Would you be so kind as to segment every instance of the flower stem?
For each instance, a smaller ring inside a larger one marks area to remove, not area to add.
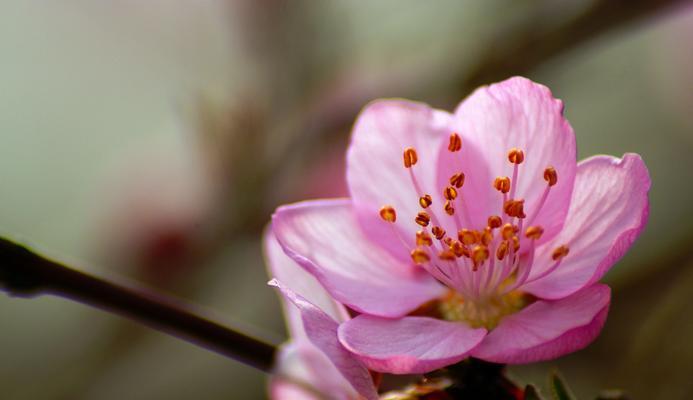
[[[51,294],[66,298],[138,321],[154,329],[164,332],[234,359],[242,363],[265,372],[271,372],[277,347],[207,319],[195,313],[191,308],[178,301],[144,289],[137,289],[116,283],[81,272],[41,256],[21,245],[0,237],[0,288],[17,297],[32,297],[44,294]]]

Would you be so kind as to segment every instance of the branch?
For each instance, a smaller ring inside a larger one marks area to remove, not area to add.
[[[41,256],[20,245],[0,237],[0,287],[11,295],[21,297],[32,297],[44,294],[53,294],[132,319],[159,331],[173,335],[210,350],[214,351],[265,372],[271,372],[276,350],[274,346],[204,318],[194,313],[191,308],[172,299],[140,289],[129,288],[70,268]]]
[[[515,32],[506,33],[485,47],[488,49],[474,68],[461,81],[461,89],[465,93],[481,85],[504,79],[512,75],[525,74],[540,64],[603,34],[625,25],[671,9],[675,6],[690,2],[690,0],[597,0],[579,15],[566,23],[549,29],[542,30],[538,28],[542,15],[538,15],[536,19],[524,24]]]

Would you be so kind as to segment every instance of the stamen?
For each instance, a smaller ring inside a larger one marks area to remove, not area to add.
[[[411,147],[409,147],[404,150],[403,156],[405,169],[406,168],[410,168],[417,163],[418,159],[417,153],[415,149]]]
[[[506,223],[501,229],[501,234],[504,240],[508,240],[514,236],[518,231],[520,229],[516,226],[510,223]]]
[[[477,271],[480,264],[481,264],[489,258],[489,251],[487,247],[482,245],[476,245],[472,250],[471,257],[473,261],[473,271]]]
[[[450,200],[447,200],[444,205],[444,208],[445,212],[449,215],[454,215],[455,211],[455,210]]]
[[[416,233],[416,242],[417,246],[431,246],[433,242],[431,237],[429,233],[425,231],[421,230]]]
[[[454,152],[461,150],[462,142],[461,138],[457,133],[453,133],[450,135],[450,139],[448,149],[449,151]]]
[[[556,185],[558,179],[556,170],[552,167],[547,167],[544,171],[544,180],[548,182],[548,186],[552,186]]]
[[[448,249],[441,251],[438,256],[441,260],[450,261],[455,261],[456,257],[453,251],[449,249]]]
[[[504,259],[508,252],[509,248],[509,243],[507,240],[503,240],[499,245],[496,254],[497,259],[502,261]]]
[[[432,230],[432,233],[437,240],[439,240],[443,239],[444,236],[445,238],[446,231],[440,227],[438,226],[433,226],[431,230]]]
[[[513,236],[512,240],[513,246],[513,251],[517,253],[519,251],[520,247],[520,241],[518,237],[517,236]]]
[[[493,240],[493,235],[490,227],[486,227],[483,231],[480,236],[480,242],[488,247]]]
[[[524,202],[523,198],[518,200],[509,200],[505,202],[504,207],[504,211],[509,217],[525,218],[526,216],[524,212]]]
[[[506,176],[507,177],[496,177],[493,183],[493,187],[500,192],[505,194],[509,192],[510,190],[510,178]]]
[[[428,226],[430,222],[430,216],[425,212],[423,211],[418,213],[415,219],[415,222],[421,226],[424,227]]]
[[[386,221],[392,223],[396,222],[396,212],[394,208],[392,206],[386,205],[381,208],[379,212],[381,218]]]
[[[447,246],[452,246],[454,239],[450,237],[445,237],[443,241]]]
[[[430,256],[425,250],[418,248],[411,251],[411,257],[415,264],[420,265],[426,263],[430,261]]]
[[[463,229],[458,232],[458,237],[459,241],[468,246],[477,243],[479,240],[479,236],[477,232],[472,230],[467,229]]]
[[[454,187],[450,186],[444,189],[443,194],[446,200],[454,200],[457,196],[458,195],[457,192]]]
[[[430,195],[426,194],[423,195],[423,196],[419,198],[419,203],[422,208],[428,208],[432,203],[432,198]]]
[[[465,174],[461,172],[453,175],[450,179],[450,185],[454,186],[454,187],[459,189],[460,188],[464,185],[465,179]]]
[[[542,235],[544,231],[542,227],[540,226],[531,226],[525,230],[525,235],[528,239],[539,240]]]
[[[502,219],[498,216],[490,216],[488,219],[488,227],[492,228],[490,229],[495,229],[500,227],[502,224]]]
[[[552,259],[555,261],[559,260],[563,258],[569,254],[569,249],[566,245],[562,245],[555,249],[552,254]]]
[[[469,251],[463,244],[458,241],[453,241],[452,246],[451,244],[451,249],[456,256],[459,257],[470,257],[470,255]]]
[[[521,150],[517,148],[512,148],[508,154],[508,160],[512,163],[517,165],[521,164],[524,160],[524,152]]]

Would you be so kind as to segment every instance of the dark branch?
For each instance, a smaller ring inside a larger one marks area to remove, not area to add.
[[[152,328],[178,337],[229,357],[265,372],[271,372],[276,350],[274,346],[199,316],[186,306],[172,299],[141,289],[129,288],[70,268],[36,254],[25,247],[0,237],[0,287],[13,296],[31,297],[43,294],[53,294],[129,318],[136,320]]]

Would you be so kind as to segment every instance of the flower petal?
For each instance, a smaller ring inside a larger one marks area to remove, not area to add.
[[[344,306],[335,301],[315,278],[301,267],[295,261],[285,254],[275,237],[270,226],[265,231],[263,239],[264,252],[270,276],[278,280],[332,317],[336,321],[341,322],[348,319],[348,313]],[[300,338],[305,336],[299,310],[294,306],[290,304],[282,298],[282,304],[289,329],[292,339]]]
[[[421,304],[442,294],[445,289],[429,275],[410,261],[406,264],[396,259],[389,253],[375,244],[362,233],[349,200],[325,200],[300,203],[279,208],[273,217],[273,230],[284,251],[317,279],[334,299],[360,312],[389,317],[401,316],[416,308]]]
[[[331,362],[326,355],[309,342],[292,341],[282,346],[278,358],[277,365],[270,380],[270,399],[275,400],[320,400],[328,395],[332,398],[343,400],[353,399],[357,396],[356,392]]]
[[[317,307],[279,282],[274,278],[269,284],[278,288],[280,292],[300,310],[306,335],[312,344],[324,353],[335,367],[357,392],[369,400],[378,398],[376,390],[369,372],[363,364],[340,344],[337,334],[338,323],[328,315]]]
[[[609,156],[597,156],[584,160],[579,164],[575,187],[565,227],[556,238],[537,250],[535,258],[535,267],[528,281],[539,275],[553,264],[550,253],[558,246],[566,244],[570,250],[557,269],[544,277],[528,284],[522,289],[539,297],[553,299],[564,297],[599,280],[608,270],[615,263],[622,257],[644,228],[649,212],[648,192],[651,184],[648,171],[641,158],[635,154],[627,154],[621,159]]]
[[[409,147],[415,148],[418,155],[418,161],[411,169],[420,185],[422,192],[436,196],[436,167],[440,145],[450,133],[450,113],[432,109],[425,104],[400,100],[381,100],[369,104],[360,114],[353,129],[351,142],[347,155],[347,180],[354,206],[368,236],[377,241],[401,259],[408,259],[410,253],[391,232],[392,227],[378,218],[378,211],[384,205],[392,205],[398,214],[395,226],[410,247],[414,247],[414,235],[419,228],[413,220],[420,210],[418,199],[423,193],[417,193],[410,176],[410,170],[403,166],[403,151]]]
[[[339,339],[346,348],[360,358],[369,369],[381,372],[400,374],[425,373],[460,361],[482,340],[486,333],[486,329],[473,329],[462,323],[445,321],[431,318],[410,316],[399,319],[388,319],[365,315],[361,315],[339,326]]]
[[[502,196],[492,188],[492,179],[498,176],[512,177],[513,166],[508,159],[508,152],[513,148],[519,148],[525,152],[524,162],[519,165],[518,186],[514,197],[525,199],[525,212],[529,219],[537,207],[547,184],[543,179],[544,170],[552,165],[558,173],[558,183],[552,187],[546,201],[537,217],[531,224],[544,227],[543,242],[556,235],[562,227],[571,195],[576,169],[576,147],[573,129],[563,115],[563,103],[554,98],[548,88],[521,77],[515,77],[502,82],[478,89],[460,104],[455,112],[455,127],[466,142],[474,148],[483,150],[485,170],[474,157],[460,158],[454,153],[448,157],[457,157],[454,163],[446,162],[448,170],[442,170],[443,178],[459,170],[465,172],[470,188],[475,188],[473,202],[485,205],[485,210],[478,210],[474,213],[486,217],[500,214],[502,210]],[[486,191],[478,189],[486,187]]]
[[[602,284],[596,284],[569,297],[554,301],[537,301],[516,314],[504,318],[498,327],[491,331],[480,345],[472,351],[472,356],[495,363],[519,364],[549,360],[584,348],[595,339],[601,330],[606,319],[610,302],[610,288]]]

